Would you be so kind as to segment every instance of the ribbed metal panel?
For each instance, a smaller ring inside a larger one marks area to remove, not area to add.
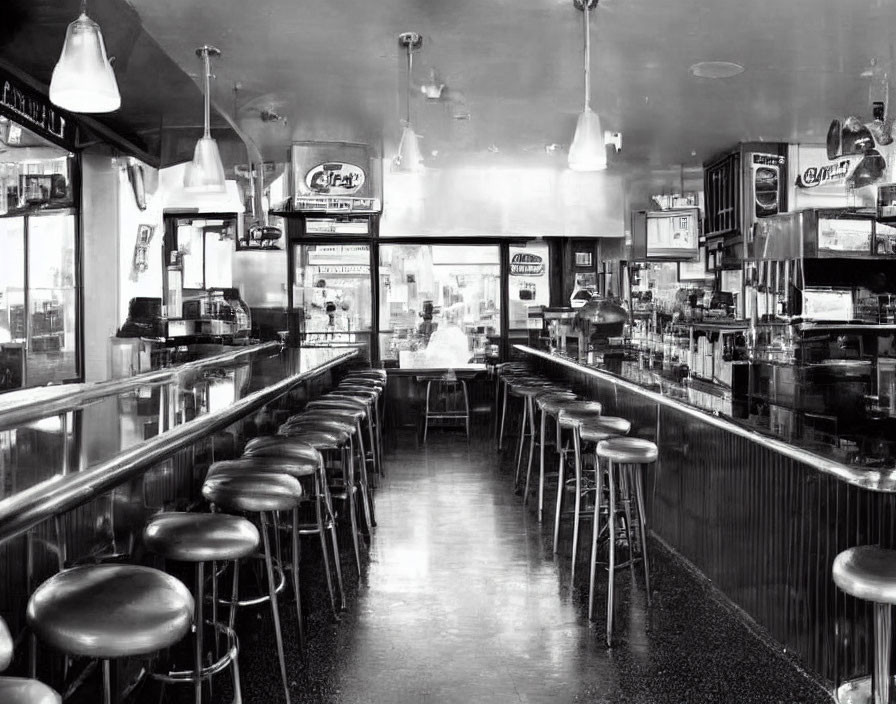
[[[668,406],[661,406],[634,391],[539,358],[543,372],[566,380],[579,393],[602,402],[606,414],[622,416],[633,422],[633,434],[658,441],[661,455],[648,482],[650,524],[654,533],[685,557],[788,652],[795,653],[807,669],[830,683],[872,672],[872,626],[870,605],[842,594],[832,582],[831,567],[836,554],[849,547],[873,543],[896,548],[896,494],[863,489],[771,449],[754,440]]]

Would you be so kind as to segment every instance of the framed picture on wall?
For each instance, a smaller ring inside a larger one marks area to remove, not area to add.
[[[574,255],[574,262],[576,267],[589,268],[593,266],[593,253],[589,251],[576,251]]]

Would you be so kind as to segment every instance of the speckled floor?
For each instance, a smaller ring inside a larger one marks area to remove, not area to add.
[[[597,594],[600,616],[589,626],[586,611],[587,570],[582,564],[575,589],[569,589],[569,558],[554,559],[549,548],[550,524],[538,525],[533,511],[511,492],[512,476],[509,459],[498,455],[486,440],[467,442],[448,431],[433,433],[428,446],[417,448],[409,435],[388,458],[388,477],[377,493],[378,520],[360,582],[354,574],[348,540],[343,538],[343,571],[349,576],[348,609],[337,623],[329,616],[316,546],[310,544],[304,555],[309,648],[304,664],[297,656],[293,608],[284,608],[292,703],[398,703],[613,702],[696,704],[702,702],[785,703],[830,701],[828,693],[754,633],[715,596],[710,587],[654,542],[652,546],[653,604],[648,610],[641,576],[623,572],[618,575],[617,643],[609,650],[603,644],[605,585]],[[271,627],[266,606],[244,611],[239,623],[244,703],[271,704],[283,701]],[[231,701],[225,684],[215,689],[212,701]],[[191,701],[188,687],[168,700]],[[141,699],[158,702],[157,693],[147,689]]]

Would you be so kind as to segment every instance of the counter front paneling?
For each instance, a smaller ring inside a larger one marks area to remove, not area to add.
[[[602,402],[605,414],[622,416],[632,421],[632,434],[658,442],[660,457],[648,479],[649,523],[655,536],[691,563],[783,649],[827,683],[872,672],[873,637],[870,605],[846,596],[833,584],[830,573],[835,555],[848,547],[870,543],[896,548],[896,475],[893,470],[838,462],[819,448],[818,452],[759,433],[734,420],[698,408],[660,387],[649,389],[621,375],[519,345],[516,349],[550,376],[567,381],[577,393]]]

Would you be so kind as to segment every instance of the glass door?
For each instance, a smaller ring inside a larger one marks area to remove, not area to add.
[[[370,245],[365,243],[341,242],[337,243],[293,244],[293,309],[304,321],[303,346],[316,346],[350,344],[362,344],[369,351],[372,322],[372,293],[370,259]]]
[[[12,218],[0,218],[0,252],[4,252],[0,259],[0,392],[11,390],[25,386],[24,349],[27,336],[27,318],[25,312],[25,223],[23,216]]]
[[[27,239],[28,311],[26,367],[29,387],[72,380],[78,376],[76,355],[77,339],[77,299],[75,257],[75,216],[69,212],[27,216]]]

